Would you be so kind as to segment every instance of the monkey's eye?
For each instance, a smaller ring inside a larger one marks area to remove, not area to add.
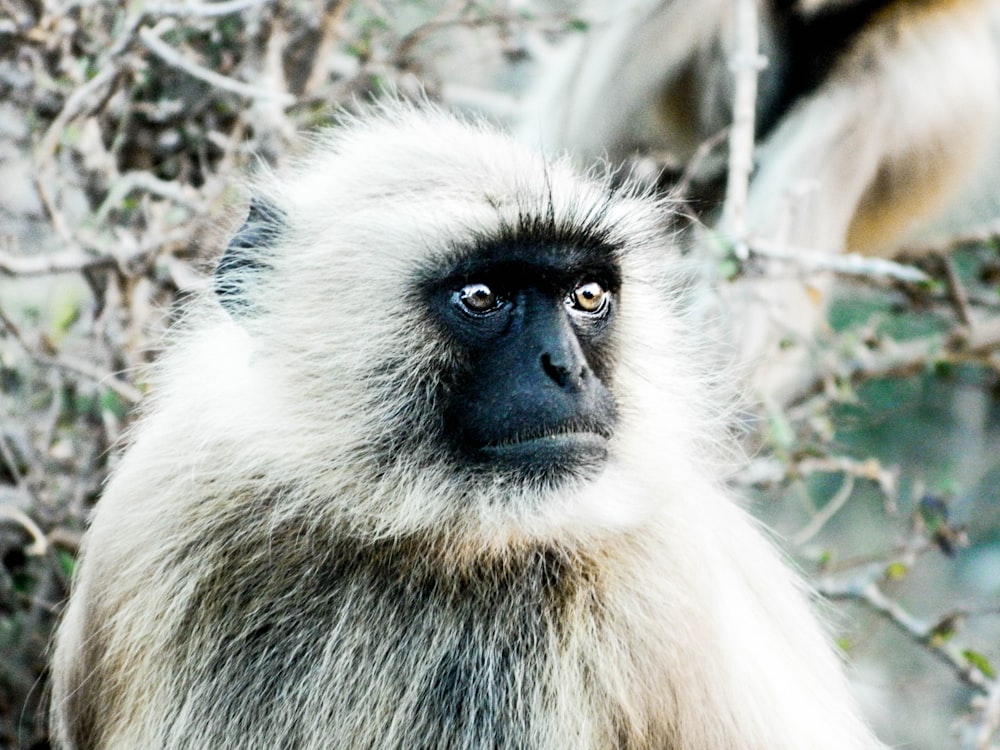
[[[458,293],[458,299],[469,311],[480,314],[489,312],[497,308],[501,301],[499,296],[486,284],[478,283],[471,283],[463,287]]]
[[[598,314],[604,311],[608,303],[608,294],[602,285],[596,281],[588,281],[577,286],[573,291],[570,297],[570,302],[575,309],[591,314]]]

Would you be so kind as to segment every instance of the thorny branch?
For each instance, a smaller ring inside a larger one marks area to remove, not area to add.
[[[960,743],[963,750],[989,750],[992,737],[1000,725],[1000,679],[971,651],[956,643],[953,636],[956,622],[960,619],[959,613],[951,613],[931,624],[917,617],[884,593],[879,584],[891,575],[890,571],[911,568],[916,562],[916,558],[929,547],[926,539],[916,536],[898,556],[890,560],[869,564],[846,579],[835,581],[832,576],[823,577],[817,584],[817,591],[830,599],[855,601],[884,618],[912,641],[928,651],[944,664],[962,681],[980,693],[972,702],[972,712],[963,723]]]
[[[949,667],[963,682],[981,691],[988,691],[992,684],[991,678],[966,656],[964,651],[952,641],[950,632],[944,632],[941,623],[928,623],[914,615],[884,593],[879,585],[890,575],[889,571],[908,570],[916,564],[918,556],[929,548],[929,541],[922,537],[917,537],[907,544],[899,555],[889,560],[869,564],[846,579],[834,580],[832,576],[825,576],[817,583],[817,591],[827,597],[833,599],[848,599],[859,602],[889,621],[911,639],[928,650]]]

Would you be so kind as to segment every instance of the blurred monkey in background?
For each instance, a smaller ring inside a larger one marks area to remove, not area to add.
[[[713,377],[687,311],[689,275],[663,224],[671,205],[632,186],[581,178],[563,161],[546,161],[499,133],[440,114],[393,104],[330,130],[290,174],[260,180],[246,220],[218,265],[214,296],[193,312],[160,366],[151,405],[96,509],[53,657],[53,733],[61,749],[238,748],[461,750],[875,750],[881,747],[858,716],[837,660],[799,582],[717,477],[718,399],[704,384]]]
[[[1000,4],[991,0],[764,0],[759,3],[759,45],[766,62],[759,75],[756,114],[758,147],[747,207],[751,246],[794,254],[854,252],[885,257],[932,233],[1000,216]],[[519,127],[522,138],[554,151],[567,150],[586,163],[605,154],[614,164],[642,155],[683,165],[732,121],[733,66],[736,43],[736,4],[730,0],[651,0],[627,3],[599,0],[584,7],[589,31],[574,35],[541,66],[540,81],[526,103]],[[766,272],[768,278],[736,285],[733,297],[738,343],[745,356],[773,366],[776,347],[812,337],[828,284],[820,277],[786,278],[795,269],[783,264]],[[726,159],[704,159],[694,177],[703,185],[718,185]],[[711,217],[710,190],[693,204]],[[782,389],[758,372],[763,391]],[[747,315],[747,303],[768,314]]]

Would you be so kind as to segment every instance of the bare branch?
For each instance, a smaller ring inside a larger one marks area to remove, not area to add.
[[[957,315],[962,324],[966,326],[973,324],[968,295],[957,271],[954,260],[951,255],[945,255],[942,260],[948,284],[949,293]]]
[[[142,394],[137,388],[88,362],[74,358],[66,357],[57,357],[39,353],[22,336],[16,324],[0,310],[0,321],[11,334],[26,355],[39,365],[63,369],[74,372],[109,388],[126,401],[133,404],[141,400]]]
[[[864,256],[853,253],[831,254],[800,248],[795,248],[762,241],[753,240],[750,249],[753,254],[766,258],[782,261],[803,272],[830,271],[847,276],[888,278],[909,283],[927,283],[931,281],[930,277],[920,269],[883,258]]]
[[[165,62],[216,88],[251,99],[276,100],[282,107],[292,106],[296,101],[295,97],[288,93],[259,88],[227,77],[210,70],[191,60],[164,42],[159,36],[175,25],[172,19],[163,19],[154,29],[145,28],[139,29],[139,36],[145,46],[154,54]]]
[[[101,68],[96,75],[70,94],[59,113],[54,119],[39,142],[35,149],[36,158],[43,161],[51,157],[70,120],[87,109],[90,104],[102,98],[120,71],[120,63],[116,62]]]
[[[729,134],[730,152],[726,199],[723,209],[723,225],[728,236],[732,238],[738,259],[747,258],[747,222],[746,215],[750,176],[753,165],[753,153],[755,133],[755,116],[758,72],[767,62],[758,52],[758,15],[757,0],[737,0],[737,49],[731,64],[735,79],[735,91],[733,109],[733,124]]]
[[[39,255],[25,256],[15,255],[0,251],[0,275],[19,276],[31,276],[78,272],[106,268],[116,268],[124,274],[128,274],[128,266],[140,258],[154,254],[162,248],[179,243],[184,243],[190,239],[190,226],[180,226],[171,231],[161,233],[130,246],[126,252],[112,252],[112,248],[90,251],[82,249],[65,250]],[[104,244],[95,240],[93,244],[98,245]]]
[[[272,3],[275,0],[221,0],[217,2],[204,3],[200,2],[171,2],[146,4],[146,11],[151,15],[196,18],[214,18],[238,13]]]
[[[977,696],[972,702],[974,714],[966,721],[962,731],[961,742],[961,750],[990,750],[992,737],[1000,726],[1000,680],[994,680],[990,688],[984,696]]]
[[[32,276],[80,271],[105,267],[113,267],[117,265],[116,259],[109,255],[90,254],[80,250],[67,250],[47,254],[27,256],[16,256],[0,251],[0,274],[12,276]]]
[[[793,535],[791,541],[797,546],[804,545],[823,529],[838,511],[843,508],[852,495],[854,487],[854,476],[848,473],[844,477],[841,485],[834,497],[827,502],[800,531]]]
[[[28,532],[33,541],[29,546],[24,548],[25,553],[31,555],[44,555],[48,549],[48,541],[43,531],[28,515],[19,509],[9,505],[0,505],[0,518],[5,518],[15,522]]]
[[[992,360],[991,355],[1000,348],[1000,320],[993,319],[974,325],[971,329],[960,325],[948,333],[902,341],[897,341],[883,337],[872,347],[859,347],[852,351],[850,357],[841,357],[836,366],[836,376],[852,379],[860,378],[869,379],[894,375],[905,375],[926,371],[933,363],[946,362],[958,363],[972,361],[1000,370],[1000,363]]]
[[[875,459],[858,460],[847,456],[806,457],[790,462],[784,462],[773,456],[755,458],[742,472],[737,475],[737,480],[744,485],[775,483],[783,481],[790,476],[806,477],[819,473],[840,473],[858,479],[868,480],[877,484],[881,492],[894,502],[896,498],[899,468],[887,468]]]
[[[886,579],[887,571],[897,566],[907,570],[915,563],[917,556],[927,548],[928,542],[922,538],[917,538],[909,544],[896,559],[869,564],[854,576],[838,583],[827,577],[817,583],[817,591],[830,599],[847,599],[858,602],[880,615],[916,643],[923,647],[945,664],[966,684],[987,694],[995,686],[990,676],[983,673],[978,666],[965,656],[965,652],[948,637],[942,637],[937,628],[916,617],[897,602],[884,594],[877,583]]]
[[[122,175],[112,183],[107,196],[99,208],[96,215],[99,221],[103,221],[111,209],[121,203],[128,194],[137,189],[172,201],[198,213],[204,213],[207,209],[205,201],[198,195],[198,191],[185,184],[161,179],[149,172],[136,170]]]
[[[139,403],[143,396],[142,392],[127,382],[104,370],[88,362],[74,358],[66,357],[55,357],[35,356],[34,358],[40,365],[58,368],[74,372],[100,385],[108,387],[124,400],[131,404]]]

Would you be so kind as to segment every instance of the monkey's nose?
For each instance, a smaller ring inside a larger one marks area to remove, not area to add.
[[[588,376],[588,369],[585,363],[575,362],[566,364],[556,359],[549,353],[543,353],[541,357],[541,365],[543,370],[552,381],[561,388],[578,388]]]

